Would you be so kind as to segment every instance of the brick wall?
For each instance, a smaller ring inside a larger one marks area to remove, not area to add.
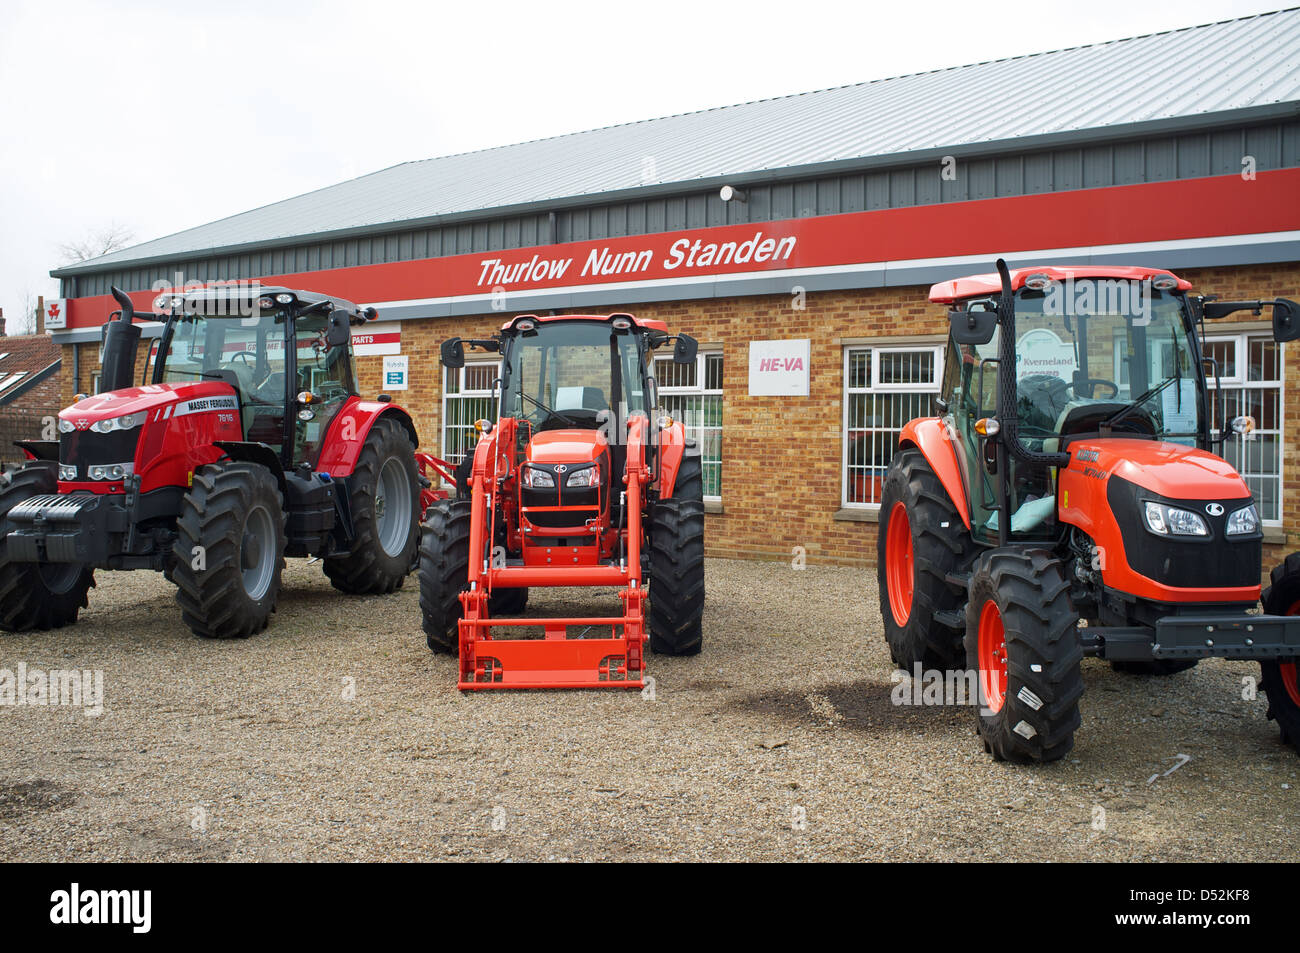
[[[25,459],[23,452],[13,445],[15,441],[37,439],[55,434],[46,432],[48,425],[52,425],[62,404],[60,374],[56,372],[7,403],[0,405],[0,462],[12,463]],[[19,370],[34,376],[59,358],[59,349],[48,336],[41,335],[0,337],[0,354],[8,355],[0,362],[0,380]]]
[[[644,318],[657,318],[707,344],[721,347],[724,364],[724,400],[722,512],[708,515],[707,543],[709,554],[789,560],[795,547],[802,547],[809,561],[873,565],[876,527],[860,510],[854,519],[839,518],[842,462],[843,340],[946,334],[945,308],[928,303],[926,286],[807,294],[801,310],[792,295],[774,295],[635,305],[611,301],[602,312],[627,311]],[[424,449],[441,454],[442,371],[438,362],[440,343],[449,336],[486,337],[510,315],[499,313],[471,317],[404,322],[401,353],[410,356],[410,389],[392,394],[413,415]],[[810,395],[806,398],[751,397],[747,394],[748,342],[755,339],[806,339],[811,341]],[[1300,299],[1300,264],[1180,271],[1201,292],[1244,298],[1283,296]],[[1300,540],[1300,498],[1290,491],[1300,467],[1300,391],[1285,388],[1284,520],[1287,542],[1266,546],[1266,565],[1271,565]],[[358,357],[358,388],[364,396],[380,393],[382,357]],[[1300,380],[1300,345],[1285,348],[1285,380]],[[82,389],[88,389],[97,345],[82,346]],[[72,397],[71,348],[65,348],[65,403]]]

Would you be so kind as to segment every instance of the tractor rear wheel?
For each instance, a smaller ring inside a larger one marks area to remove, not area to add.
[[[687,454],[683,458],[671,498],[654,503],[650,517],[649,645],[652,651],[661,654],[684,656],[698,654],[702,647],[702,620],[705,596],[704,559],[704,516],[702,470],[699,454]]]
[[[200,637],[219,639],[245,638],[266,627],[280,592],[286,542],[283,500],[276,477],[261,464],[226,461],[202,467],[194,473],[193,484],[183,498],[173,550],[172,578],[177,586],[176,599],[186,623]]]
[[[935,618],[941,611],[957,616],[967,594],[947,581],[948,574],[964,569],[976,549],[962,518],[922,452],[910,447],[895,454],[883,485],[877,546],[877,574],[885,632],[894,663],[911,672],[918,663],[926,670],[960,670],[964,661],[961,627],[946,624]]]
[[[1300,751],[1300,658],[1272,662],[1261,662],[1261,682],[1269,702],[1268,717],[1278,722],[1283,743],[1288,743]],[[1269,587],[1264,590],[1261,601],[1265,613],[1276,615],[1300,615],[1300,553],[1292,553],[1272,571]]]
[[[464,611],[458,595],[468,587],[469,546],[472,500],[440,500],[430,505],[426,512],[420,535],[419,565],[420,603],[423,627],[430,650],[459,655],[458,623]]]
[[[1060,562],[1047,552],[1007,548],[988,550],[977,559],[971,579],[965,643],[968,666],[976,672],[979,691],[978,729],[986,748],[998,761],[1045,762],[1057,760],[1073,748],[1073,735],[1080,722],[1078,702],[1084,688],[1079,668],[1083,653],[1076,633],[1078,617],[1070,602],[1068,585]]]
[[[58,493],[54,464],[39,460],[0,476],[0,629],[10,632],[53,629],[76,622],[80,609],[88,605],[87,592],[94,584],[92,569],[84,564],[11,562],[7,558],[5,540],[14,528],[5,517],[15,505],[33,496]]]
[[[414,563],[419,540],[419,477],[414,446],[407,431],[390,415],[376,420],[367,436],[349,485],[354,538],[350,553],[326,558],[323,563],[325,573],[334,587],[347,594],[385,594],[400,588]]]

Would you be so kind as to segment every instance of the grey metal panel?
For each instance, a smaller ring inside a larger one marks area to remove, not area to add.
[[[1021,151],[1026,140],[1041,144],[1086,136],[1095,140],[1180,126],[1222,124],[1247,115],[1294,121],[1300,96],[1300,12],[1298,8],[1100,44],[928,72],[611,127],[400,165],[127,249],[75,267],[85,269],[260,243],[294,244],[304,236],[359,230],[394,231],[393,223],[430,222],[448,216],[494,217],[494,210],[590,200],[594,196],[668,191],[689,192],[693,183],[713,188],[719,179],[745,180],[802,174],[805,179],[866,164],[905,166],[943,155]],[[1213,150],[1219,169],[1230,165],[1231,149],[1225,141]]]

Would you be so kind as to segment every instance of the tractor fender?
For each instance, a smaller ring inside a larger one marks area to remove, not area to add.
[[[969,510],[955,441],[949,437],[944,422],[939,418],[917,418],[904,425],[899,438],[900,449],[910,446],[919,450],[937,476],[967,528],[971,527]]]
[[[660,431],[659,452],[659,495],[661,499],[670,499],[674,491],[676,478],[688,447],[683,423],[676,420],[672,425]]]
[[[275,450],[266,444],[260,442],[242,441],[215,441],[214,445],[232,460],[259,464],[269,470],[276,479],[286,506],[288,505],[287,487],[282,464]]]
[[[381,418],[396,420],[406,431],[415,447],[419,446],[418,434],[409,414],[399,406],[387,402],[363,400],[354,396],[344,403],[329,422],[315,469],[329,474],[334,478],[346,478],[353,473],[367,437],[375,422]]]

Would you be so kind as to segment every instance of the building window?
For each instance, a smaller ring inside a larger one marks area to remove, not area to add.
[[[1222,420],[1211,367],[1205,370],[1209,379],[1212,435],[1217,439],[1234,418],[1240,415],[1252,415],[1256,424],[1255,432],[1243,437],[1230,432],[1220,451],[1223,457],[1237,469],[1254,495],[1265,523],[1280,526],[1282,489],[1282,347],[1269,336],[1239,335],[1206,337],[1204,352],[1217,362],[1224,407]]]
[[[880,502],[884,478],[897,445],[902,427],[912,419],[934,415],[933,400],[939,394],[943,357],[942,345],[915,346],[849,347],[844,352],[844,395],[842,505],[846,507],[877,507]]]
[[[493,382],[498,375],[499,365],[495,362],[468,362],[461,368],[444,368],[442,457],[452,464],[459,464],[475,445],[478,438],[474,425],[475,420],[486,419],[495,420],[492,389]]]
[[[721,500],[722,466],[721,450],[723,402],[723,360],[721,352],[700,352],[694,364],[676,364],[668,357],[655,358],[654,371],[659,387],[659,406],[668,415],[683,422],[687,437],[696,440],[701,456],[705,500]]]

